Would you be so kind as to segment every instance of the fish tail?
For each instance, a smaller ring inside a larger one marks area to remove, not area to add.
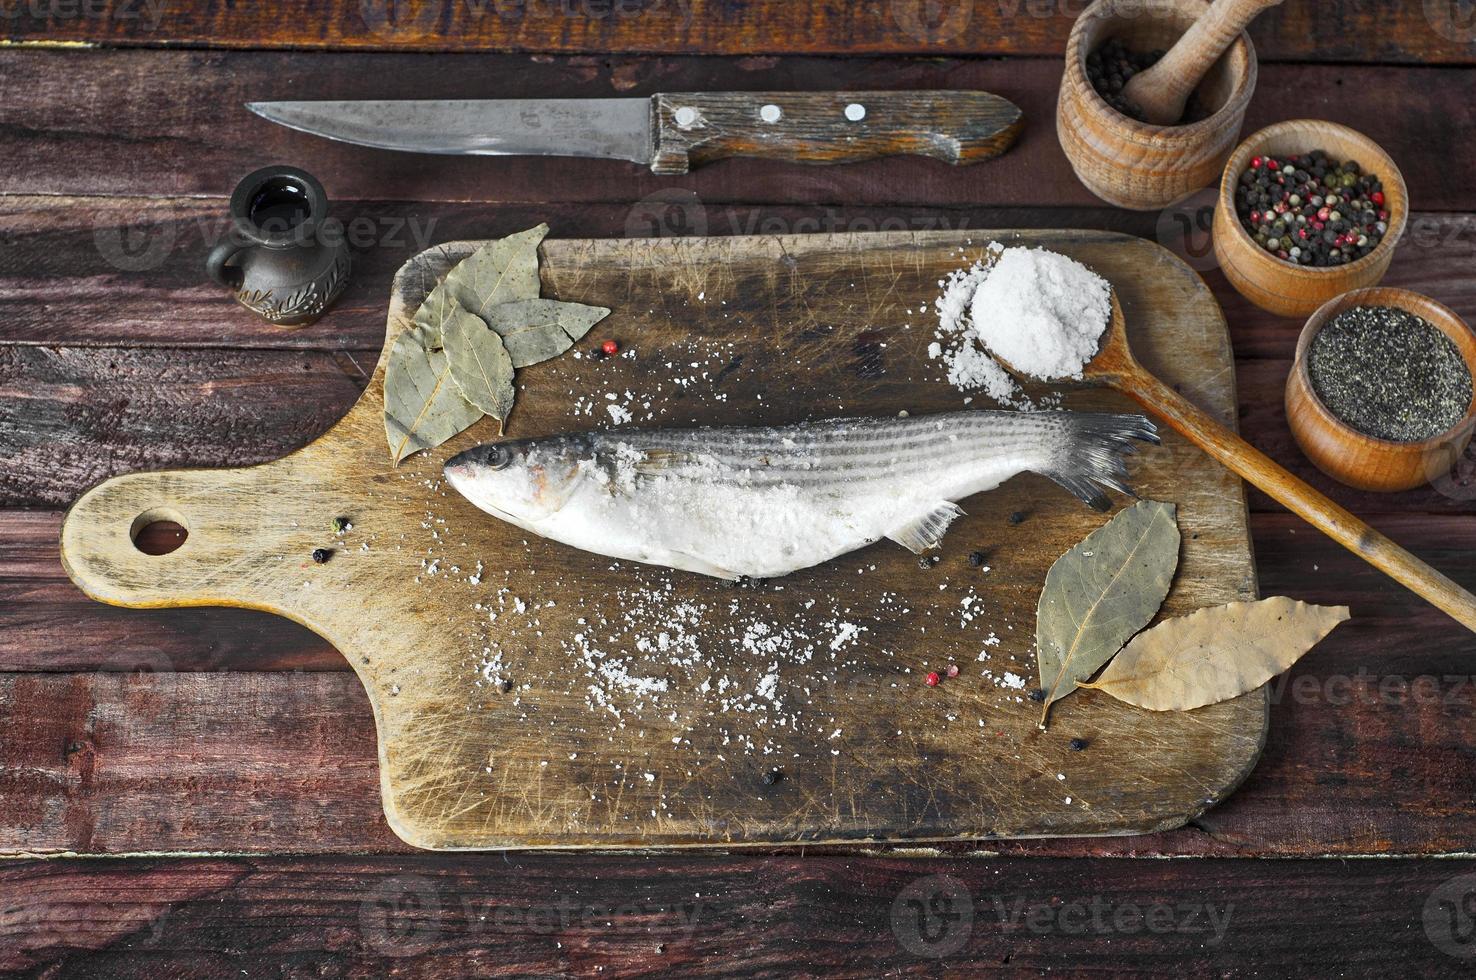
[[[1112,503],[1102,488],[1108,488],[1130,496],[1136,496],[1127,482],[1126,456],[1136,452],[1134,440],[1159,444],[1156,426],[1145,416],[1134,414],[1082,413],[1062,413],[1062,433],[1064,437],[1052,461],[1041,472],[1095,509],[1101,511],[1109,509]]]

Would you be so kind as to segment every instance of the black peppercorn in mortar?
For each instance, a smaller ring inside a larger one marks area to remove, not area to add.
[[[1149,68],[1164,56],[1165,51],[1136,52],[1126,47],[1121,40],[1114,38],[1107,41],[1086,57],[1086,75],[1091,85],[1107,104],[1120,113],[1135,120],[1143,121],[1141,110],[1122,95],[1127,83],[1133,76]],[[1202,105],[1197,92],[1190,95],[1180,124],[1198,121],[1212,114]]]
[[[1242,226],[1260,248],[1282,260],[1305,266],[1326,267],[1348,264],[1370,253],[1387,232],[1389,215],[1383,185],[1378,176],[1364,173],[1357,161],[1338,161],[1319,149],[1305,155],[1253,157],[1248,168],[1239,176],[1235,193],[1236,211]]]

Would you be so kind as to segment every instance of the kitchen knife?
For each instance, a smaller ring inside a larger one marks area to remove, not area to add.
[[[646,164],[657,174],[685,174],[691,166],[726,157],[756,157],[817,164],[840,163],[904,154],[929,156],[953,164],[970,164],[996,156],[1008,149],[1022,126],[1020,108],[1002,97],[981,91],[885,91],[869,92],[669,93],[643,98],[544,100],[312,101],[247,103],[249,109],[270,121],[311,134],[365,146],[421,153],[491,155],[550,155],[620,159]]]

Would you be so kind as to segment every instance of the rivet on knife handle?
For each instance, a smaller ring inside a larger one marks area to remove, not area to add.
[[[970,164],[997,156],[1011,146],[1021,127],[1021,111],[1011,101],[984,91],[883,91],[879,92],[755,93],[668,93],[653,97],[655,146],[650,169],[659,174],[685,174],[691,166],[726,157],[756,157],[818,164],[841,163],[897,155],[924,155],[952,164]]]

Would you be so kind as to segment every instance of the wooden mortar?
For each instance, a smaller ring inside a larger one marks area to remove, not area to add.
[[[1213,219],[1212,236],[1213,252],[1227,280],[1238,292],[1263,309],[1281,316],[1306,317],[1330,300],[1350,290],[1374,286],[1383,279],[1408,220],[1409,202],[1406,185],[1393,159],[1372,140],[1351,128],[1326,121],[1301,119],[1272,124],[1247,138],[1230,157],[1222,178]],[[1280,259],[1260,248],[1240,223],[1234,200],[1238,179],[1255,155],[1279,157],[1307,153],[1320,148],[1341,161],[1355,160],[1365,172],[1377,175],[1383,184],[1388,231],[1371,252],[1345,265],[1321,267],[1304,266]]]
[[[1402,289],[1378,287],[1355,290],[1329,301],[1311,316],[1300,337],[1284,395],[1288,424],[1300,448],[1321,471],[1350,487],[1377,492],[1395,492],[1417,488],[1448,472],[1455,461],[1462,458],[1476,428],[1476,394],[1462,419],[1444,432],[1426,440],[1403,442],[1380,439],[1359,431],[1332,413],[1315,394],[1308,368],[1308,352],[1318,332],[1339,313],[1358,306],[1390,306],[1421,317],[1454,341],[1472,376],[1476,378],[1476,333],[1453,311],[1430,298]]]
[[[1201,100],[1216,110],[1204,120],[1179,126],[1158,126],[1136,121],[1116,111],[1099,96],[1086,76],[1086,56],[1113,37],[1135,50],[1169,49],[1209,8],[1208,0],[1162,0],[1147,11],[1142,0],[1096,0],[1077,20],[1070,34],[1057,112],[1057,136],[1079,179],[1097,196],[1115,206],[1137,210],[1161,209],[1218,180],[1238,137],[1257,78],[1257,62],[1251,39],[1243,32],[1209,70],[1197,90]]]

